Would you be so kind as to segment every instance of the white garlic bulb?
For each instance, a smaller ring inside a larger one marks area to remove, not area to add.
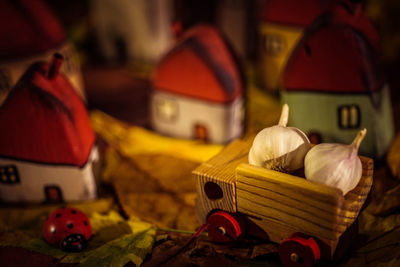
[[[350,145],[327,143],[322,143],[315,146],[309,151],[305,158],[305,175],[307,179],[319,182],[341,189],[344,195],[356,187],[362,176],[362,165],[358,155],[358,150],[361,142],[365,137],[367,130],[364,129],[359,132],[354,140]]]
[[[287,104],[283,104],[281,115],[278,125],[266,128],[259,132],[254,139],[253,144],[249,152],[248,159],[250,164],[266,168],[283,172],[292,172],[303,167],[304,161],[304,157],[311,147],[310,143],[306,135],[300,130],[294,127],[286,127],[288,120],[289,108]]]

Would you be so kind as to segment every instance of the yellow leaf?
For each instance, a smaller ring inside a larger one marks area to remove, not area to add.
[[[206,161],[221,151],[223,147],[222,145],[212,144],[207,144],[198,140],[185,140],[162,136],[153,132],[137,126],[129,126],[99,111],[93,111],[90,115],[92,125],[94,130],[106,141],[112,146],[116,148],[122,155],[129,157],[141,154],[163,154],[190,160],[197,162],[202,162]]]

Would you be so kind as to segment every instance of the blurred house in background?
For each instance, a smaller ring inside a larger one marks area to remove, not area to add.
[[[97,161],[99,156],[95,142],[97,138],[91,127],[89,119],[84,103],[75,90],[64,76],[58,72],[61,61],[61,56],[55,56],[51,64],[37,62],[31,65],[8,96],[0,110],[0,123],[2,127],[0,134],[0,200],[6,202],[55,202],[88,200],[96,198],[97,190],[93,170],[93,163]]]
[[[259,39],[259,74],[262,85],[268,90],[275,91],[279,89],[281,76],[286,63],[298,41],[302,36],[304,31],[314,20],[318,16],[328,8],[334,0],[304,0],[300,1],[292,0],[266,0],[262,6],[260,12]]]
[[[244,123],[244,84],[240,69],[233,53],[220,34],[215,28],[204,24],[193,27],[184,33],[180,41],[160,62],[154,74],[153,87],[153,92],[151,100],[151,120],[153,128],[160,133],[183,138],[197,138],[217,143],[224,143],[238,137],[243,133]]]
[[[390,93],[381,64],[379,41],[378,35],[369,20],[362,11],[360,4],[350,4],[346,6],[337,5],[316,19],[306,31],[290,57],[283,74],[283,88],[281,92],[281,101],[288,104],[291,108],[291,115],[289,119],[289,124],[301,129],[309,135],[321,142],[335,142],[349,144],[360,129],[367,128],[368,133],[360,147],[360,154],[380,158],[385,155],[394,135],[394,129]]]
[[[42,0],[33,1],[25,0],[5,0],[0,2],[0,35],[2,36],[0,42],[0,106],[6,98],[10,90],[17,82],[21,76],[32,63],[38,61],[48,61],[56,51],[61,53],[65,59],[65,63],[61,70],[66,76],[83,99],[84,99],[84,87],[82,79],[79,61],[72,43],[67,40],[65,33],[57,18]]]
[[[94,28],[100,50],[105,59],[109,62],[121,62],[134,61],[145,64],[155,64],[165,52],[169,49],[172,44],[173,38],[172,26],[173,18],[173,0],[92,0],[90,3],[90,15],[91,23]]]

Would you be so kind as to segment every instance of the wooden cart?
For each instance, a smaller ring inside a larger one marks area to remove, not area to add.
[[[252,143],[252,139],[246,141],[238,140],[231,143],[220,153],[194,170],[193,174],[197,182],[197,190],[198,196],[196,206],[197,217],[201,222],[209,224],[208,232],[215,241],[225,242],[238,239],[243,233],[267,239],[280,244],[279,251],[281,260],[285,266],[312,266],[319,258],[334,259],[351,243],[346,240],[354,237],[357,232],[356,220],[370,190],[373,179],[373,159],[360,156],[363,168],[362,178],[356,188],[344,196],[340,190],[323,184],[307,180],[301,177],[254,166],[248,164],[247,156]]]

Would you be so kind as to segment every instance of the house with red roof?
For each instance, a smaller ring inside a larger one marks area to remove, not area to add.
[[[64,30],[56,17],[43,0],[32,1],[30,0],[4,0],[0,2],[0,107],[11,89],[21,77],[32,63],[42,60],[44,61],[51,60],[52,55],[57,52],[63,55],[64,59],[64,63],[61,71],[68,79],[84,100],[84,94],[83,81],[81,75],[79,60],[74,47],[67,39]]]
[[[175,47],[161,60],[156,69],[153,80],[153,90],[151,104],[151,118],[153,128],[160,133],[181,138],[197,138],[216,143],[224,143],[240,136],[243,132],[244,118],[244,84],[238,64],[226,41],[216,29],[208,25],[197,25],[187,31]]]
[[[0,200],[6,202],[39,202],[48,201],[52,202],[73,201],[92,199],[96,197],[96,185],[93,173],[93,164],[98,158],[98,153],[95,144],[96,139],[95,134],[91,127],[86,108],[82,100],[67,79],[58,72],[61,65],[62,57],[56,53],[51,64],[39,62],[31,65],[0,108],[0,123],[2,127],[0,134]]]
[[[383,71],[380,67],[379,50],[379,40],[376,32],[372,25],[362,11],[359,4],[337,5],[317,18],[304,34],[289,59],[283,74],[283,87],[281,91],[282,101],[291,107],[291,115],[289,119],[289,124],[301,129],[318,142],[327,142],[350,143],[358,131],[363,128],[367,128],[368,132],[360,149],[360,154],[380,158],[386,153],[394,135],[394,130],[390,97],[390,91],[386,83]]]
[[[288,59],[297,43],[301,38],[305,29],[322,13],[330,7],[335,0],[266,0],[260,9],[260,18],[259,33],[260,37],[259,52],[259,72],[260,79],[264,87],[269,90],[274,91],[279,90],[281,75],[283,70]]]

